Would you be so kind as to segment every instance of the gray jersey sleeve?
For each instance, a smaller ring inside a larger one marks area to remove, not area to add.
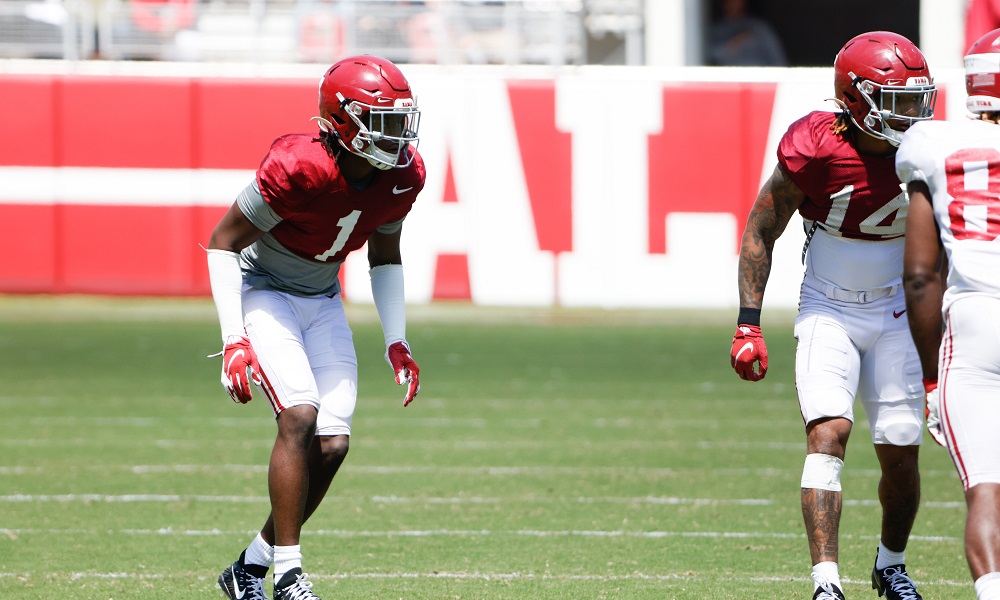
[[[263,198],[256,177],[255,179],[240,192],[237,198],[237,203],[242,212],[255,227],[265,232],[269,231],[282,220],[270,207]]]

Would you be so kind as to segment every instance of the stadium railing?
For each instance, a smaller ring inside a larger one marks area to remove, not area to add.
[[[616,32],[635,40],[643,35],[641,0],[567,0],[447,0],[402,2],[394,0],[243,0],[128,0],[5,0],[0,3],[0,58],[32,58],[232,62],[329,62],[343,56],[358,53],[378,54],[400,63],[453,64],[501,64],[586,65],[588,38]]]

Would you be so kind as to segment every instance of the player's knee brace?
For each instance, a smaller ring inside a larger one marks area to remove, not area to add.
[[[920,443],[922,433],[923,421],[901,420],[889,423],[883,426],[883,436],[886,442],[896,446],[906,446]]]
[[[808,454],[805,460],[801,482],[801,488],[822,489],[832,491],[842,491],[840,479],[840,474],[844,464],[842,460],[834,456],[823,454]]]

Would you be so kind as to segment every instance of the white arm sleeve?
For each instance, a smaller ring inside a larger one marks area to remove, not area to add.
[[[208,265],[212,294],[218,313],[223,343],[231,336],[245,336],[245,331],[243,322],[242,303],[242,274],[239,261],[239,255],[229,251],[214,249],[208,249]]]
[[[386,264],[369,269],[373,297],[382,326],[386,347],[398,341],[405,341],[406,326],[403,269],[401,264]]]

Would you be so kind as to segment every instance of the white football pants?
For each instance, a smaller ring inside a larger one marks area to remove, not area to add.
[[[958,299],[948,309],[939,362],[939,387],[942,427],[948,448],[966,490],[980,483],[1000,483],[1000,436],[997,431],[1000,420],[1000,299],[983,296],[971,296]]]
[[[263,290],[245,286],[243,290],[243,306],[245,327],[262,369],[262,388],[276,416],[287,407],[308,404],[317,408],[317,435],[349,435],[357,394],[357,360],[351,331],[347,322],[341,296],[300,297],[271,290]]]
[[[853,405],[856,398],[861,401],[869,421],[874,444],[912,445],[921,444],[923,429],[923,391],[920,364],[904,312],[905,302],[902,291],[868,303],[850,303],[831,299],[819,291],[803,285],[794,332],[798,341],[795,364],[796,384],[802,416],[806,424],[823,417],[842,417],[854,421]]]

